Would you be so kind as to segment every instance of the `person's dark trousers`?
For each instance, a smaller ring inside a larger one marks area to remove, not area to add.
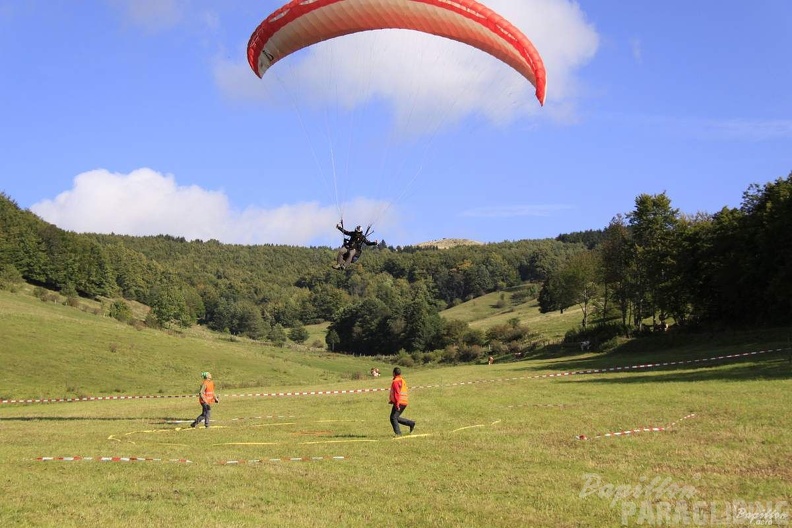
[[[354,249],[350,249],[346,256],[346,258],[343,265],[347,266],[351,264],[355,255],[357,254],[357,250],[353,248]]]
[[[209,428],[210,422],[210,415],[211,409],[210,404],[202,403],[202,413],[195,420],[191,425],[194,427],[203,421],[205,422],[205,427]]]
[[[402,418],[401,415],[407,407],[406,405],[400,407],[392,403],[392,410],[390,415],[390,419],[393,429],[394,433],[397,435],[401,435],[399,424],[407,426],[412,430],[415,426],[415,422],[406,418]]]

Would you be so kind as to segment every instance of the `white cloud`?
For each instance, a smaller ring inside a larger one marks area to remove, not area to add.
[[[521,29],[536,46],[543,58],[548,74],[548,93],[546,109],[540,109],[533,94],[534,88],[512,69],[480,51],[449,40],[410,31],[385,31],[360,33],[318,44],[277,64],[259,81],[242,58],[237,61],[217,60],[215,67],[216,82],[223,92],[237,98],[282,99],[285,91],[296,98],[323,103],[327,100],[349,108],[371,101],[385,101],[392,107],[398,128],[403,129],[430,131],[441,119],[446,125],[469,115],[482,115],[494,123],[505,123],[519,118],[540,115],[566,120],[575,112],[570,107],[582,93],[577,70],[595,55],[600,38],[577,4],[568,0],[489,0],[487,4]]]
[[[780,139],[792,139],[792,120],[775,119],[769,120],[729,119],[725,120],[714,120],[704,121],[699,124],[702,136],[709,138],[731,140],[743,140],[756,142]]]
[[[216,239],[226,243],[253,244],[267,243],[297,245],[338,245],[341,237],[333,228],[339,216],[335,206],[323,206],[314,202],[285,205],[272,209],[249,207],[241,211],[230,208],[228,197],[220,191],[210,191],[197,186],[179,186],[173,175],[164,175],[145,167],[127,174],[112,173],[103,169],[82,173],[75,178],[73,188],[60,194],[54,199],[37,202],[30,209],[45,220],[63,229],[79,232],[112,233],[139,236],[165,234],[203,240]],[[374,218],[386,208],[387,204],[358,198],[348,205],[360,218]],[[380,223],[387,226],[392,223],[391,216],[384,218]]]
[[[547,204],[545,205],[523,205],[503,206],[483,207],[471,209],[463,212],[461,216],[479,218],[501,218],[524,217],[545,217],[552,216],[557,213],[567,211],[575,208],[571,205],[553,204]]]
[[[127,19],[136,25],[152,31],[157,31],[170,28],[180,23],[184,18],[190,6],[188,0],[108,0],[111,4],[123,10]]]
[[[698,140],[715,141],[735,141],[758,142],[792,139],[792,119],[709,118],[669,116],[637,114],[631,115],[607,114],[603,117],[632,126],[636,125],[654,130],[672,134],[679,137],[690,137]]]
[[[640,64],[643,62],[643,48],[641,40],[637,38],[634,38],[630,41],[632,54],[635,61]]]

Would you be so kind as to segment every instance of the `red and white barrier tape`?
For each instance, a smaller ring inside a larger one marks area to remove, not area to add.
[[[268,416],[246,417],[241,417],[225,419],[218,419],[212,420],[213,423],[222,422],[229,422],[260,420],[291,419],[295,417],[293,415],[287,416],[280,416],[270,415]],[[172,425],[175,425],[187,423],[192,423],[193,421],[194,420],[190,419],[185,420],[165,420],[161,422],[155,422],[160,423]]]
[[[290,392],[266,393],[231,394],[230,397],[278,397],[301,396],[327,395],[352,394],[382,392],[389,391],[389,388],[367,388],[365,389],[333,390],[323,391],[312,391]]]
[[[72,457],[39,457],[35,459],[36,461],[49,462],[53,461],[74,462],[84,461],[103,462],[159,462],[182,463],[190,464],[194,462],[187,459],[166,459],[142,457],[90,457],[74,456]],[[294,462],[335,460],[333,461],[347,460],[347,457],[341,456],[316,456],[314,457],[299,457],[244,460],[229,460],[218,462],[221,465],[235,465],[254,464],[270,462]]]
[[[31,399],[16,399],[0,400],[0,404],[23,404],[46,403],[68,403],[98,401],[123,400],[159,399],[198,398],[194,393],[189,395],[143,395],[121,396],[106,396],[71,398]],[[264,393],[254,393],[221,395],[225,397],[276,397],[299,396],[327,395],[350,394],[377,392],[387,392],[390,388],[371,388],[367,389],[336,390],[328,391],[314,391],[292,392]]]
[[[318,456],[316,457],[301,457],[279,458],[244,460],[228,460],[219,462],[220,465],[238,465],[255,464],[271,462],[295,462],[318,461],[333,460],[338,461],[347,459],[347,457],[341,456]]]
[[[415,386],[412,389],[422,389],[461,386],[485,383],[565,377],[576,375],[624,372],[670,366],[676,366],[706,363],[742,358],[790,350],[789,348],[779,348],[736,354],[723,355],[715,357],[690,360],[642,364],[636,365],[574,371],[508,378],[501,378],[453,383],[446,385],[437,384],[433,385]],[[128,396],[108,396],[73,398],[35,399],[14,399],[0,400],[0,404],[66,403],[96,401],[152,399],[197,398],[193,395],[150,395]],[[279,397],[333,395],[341,395],[382,392],[387,392],[390,388],[368,388],[360,389],[317,391],[305,391],[266,393],[253,393],[222,395],[226,397]]]
[[[454,383],[447,386],[455,386],[468,385],[501,381],[507,381],[526,380],[565,377],[576,375],[597,374],[619,372],[624,372],[669,366],[676,366],[705,363],[711,363],[719,361],[741,358],[790,350],[787,348],[779,348],[736,354],[724,355],[715,357],[690,360],[643,364],[596,369],[545,374],[530,376],[517,377]],[[413,387],[416,388],[429,388],[427,387]]]
[[[153,399],[188,398],[197,398],[197,395],[133,395],[131,396],[108,396],[90,397],[68,398],[34,399],[18,399],[0,400],[0,404],[8,404],[19,403],[23,404],[28,403],[69,403],[95,401],[124,400]]]
[[[506,407],[509,408],[533,407],[543,408],[558,408],[562,409],[570,406],[570,404],[539,404],[525,403],[527,404],[510,405]]]
[[[140,457],[89,457],[76,456],[72,457],[39,457],[35,459],[38,461],[84,461],[107,462],[160,462],[183,463],[189,464],[193,462],[186,459],[167,459]]]
[[[581,440],[590,440],[602,438],[625,436],[643,432],[657,432],[666,431],[675,426],[681,421],[695,417],[695,413],[692,413],[664,427],[642,427],[634,429],[601,434],[590,437],[583,434],[576,436],[576,439]]]

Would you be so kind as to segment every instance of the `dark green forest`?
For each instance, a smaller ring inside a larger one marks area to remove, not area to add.
[[[188,326],[200,323],[215,331],[283,343],[286,335],[299,342],[305,325],[330,321],[326,344],[335,351],[362,354],[389,354],[420,351],[480,355],[478,348],[494,338],[471,330],[463,323],[442,320],[439,311],[485,294],[534,283],[543,312],[580,306],[584,313],[580,331],[572,339],[607,339],[607,334],[635,334],[654,329],[788,324],[792,311],[792,174],[766,184],[749,186],[739,207],[692,215],[680,213],[666,194],[637,196],[630,212],[616,213],[610,224],[600,229],[559,235],[556,239],[511,241],[446,249],[378,246],[367,250],[353,270],[337,271],[329,268],[335,257],[332,248],[271,245],[243,246],[165,236],[140,237],[73,233],[61,229],[20,208],[10,197],[0,193],[0,286],[22,281],[71,295],[112,301],[111,315],[123,319],[129,311],[124,302],[137,301],[152,307],[147,324],[154,326]],[[516,326],[503,332],[518,337],[523,334]]]

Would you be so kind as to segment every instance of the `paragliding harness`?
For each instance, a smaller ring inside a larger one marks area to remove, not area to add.
[[[360,256],[361,253],[358,251],[352,258],[352,259],[350,262],[350,264],[355,264],[358,260]],[[348,250],[345,254],[345,259],[347,255],[348,257],[349,252]]]
[[[355,249],[356,252],[349,264],[356,264],[362,253],[363,245],[363,241],[356,236],[354,236],[345,237],[343,241],[342,245],[346,250],[343,256],[344,261],[348,258],[349,253],[351,249]],[[370,223],[366,229],[365,233],[363,235],[363,240],[368,239],[369,235],[373,234],[372,226]],[[343,231],[344,226],[343,219],[340,220],[340,225]]]
[[[353,245],[351,237],[345,237],[343,241],[343,246],[346,250],[343,256],[344,262],[348,258],[349,252],[353,247]],[[360,256],[359,250],[353,257],[349,264],[356,263]]]

